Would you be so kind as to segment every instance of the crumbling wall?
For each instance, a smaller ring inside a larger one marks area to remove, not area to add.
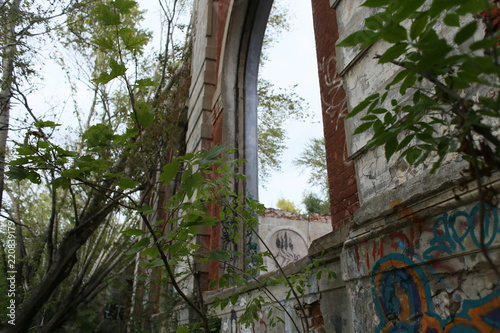
[[[451,193],[440,193],[429,197],[423,202],[414,202],[409,206],[402,205],[399,201],[394,201],[391,213],[383,217],[377,216],[372,222],[361,225],[353,231],[344,246],[342,265],[343,280],[347,283],[349,296],[353,304],[371,304],[368,308],[354,310],[353,320],[354,332],[385,332],[388,328],[405,327],[416,332],[426,332],[432,328],[437,332],[447,332],[452,328],[461,332],[496,332],[500,326],[500,290],[498,286],[498,278],[484,258],[480,243],[479,208],[474,191],[461,193],[462,200],[457,201]],[[500,259],[499,215],[497,207],[488,208],[485,218],[486,235],[485,244],[494,262],[498,263]],[[498,187],[500,183],[494,182],[492,186]]]
[[[302,217],[298,214],[286,211],[273,209],[267,209],[265,213],[259,217],[259,234],[266,244],[260,243],[260,249],[265,250],[267,245],[275,256],[281,266],[285,266],[307,256],[309,247],[313,241],[327,234],[332,231],[331,219],[330,216],[315,214],[307,218]],[[277,268],[275,261],[271,258],[265,257],[264,262],[270,271]]]
[[[350,312],[346,311],[349,306],[345,286],[339,273],[335,279],[328,279],[326,273],[318,280],[317,269],[307,270],[307,286],[303,294],[298,298],[306,311],[302,312],[296,299],[289,295],[289,289],[285,284],[268,285],[266,290],[259,288],[257,283],[251,283],[246,292],[241,287],[204,293],[208,304],[218,297],[229,297],[234,294],[239,294],[238,299],[234,306],[231,302],[223,309],[218,308],[213,311],[222,321],[221,332],[226,333],[246,332],[257,333],[286,333],[305,332],[301,323],[303,319],[308,322],[309,332],[322,333],[330,333],[349,332],[351,328]],[[313,260],[319,258],[323,260],[322,268],[334,272],[340,273],[340,246],[330,246],[337,242],[331,233],[314,241],[308,252],[307,256],[282,268],[287,275],[299,274],[310,266]],[[246,326],[239,322],[245,308],[252,298],[263,295],[270,301],[257,311],[258,318],[253,324]],[[258,277],[261,281],[271,277],[280,278],[280,272],[274,271]],[[270,299],[267,295],[272,295],[276,300]]]
[[[433,332],[496,332],[500,330],[500,298],[499,279],[482,253],[488,251],[494,265],[500,264],[498,212],[497,207],[489,207],[484,218],[485,250],[481,249],[481,225],[477,193],[473,182],[463,186],[465,163],[451,155],[433,175],[429,171],[432,160],[416,168],[409,167],[407,163],[394,157],[386,161],[383,148],[364,149],[372,133],[368,132],[354,136],[352,134],[363,114],[346,121],[347,145],[350,157],[354,160],[360,201],[360,207],[354,215],[342,254],[342,279],[346,284],[351,306],[353,332],[386,332],[390,331]],[[378,42],[364,51],[354,48],[337,48],[337,71],[343,76],[349,110],[368,96],[383,90],[386,83],[396,74],[398,69],[390,64],[379,64],[375,56],[384,52],[387,47],[383,42]],[[333,0],[329,3],[336,10],[340,40],[362,28],[366,17],[373,13],[372,9],[361,7],[362,0]],[[483,180],[498,188],[498,174]]]

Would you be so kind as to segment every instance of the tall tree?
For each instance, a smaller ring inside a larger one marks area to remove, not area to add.
[[[27,181],[34,183],[33,193],[45,199],[41,203],[50,207],[42,221],[38,221],[39,230],[35,230],[29,205],[25,211],[16,208],[28,203],[19,201],[24,197],[14,195],[6,208],[7,216],[16,228],[16,242],[20,250],[26,244],[26,251],[18,251],[18,259],[17,283],[15,326],[4,322],[2,332],[24,332],[33,327],[42,332],[52,332],[59,328],[79,306],[90,300],[104,285],[104,279],[118,263],[125,252],[129,240],[120,236],[120,231],[135,219],[121,207],[139,209],[152,191],[157,190],[155,174],[182,149],[188,81],[188,41],[185,37],[173,48],[172,29],[168,35],[158,62],[147,67],[143,61],[149,34],[136,26],[142,16],[135,1],[125,0],[104,1],[93,0],[74,4],[80,9],[57,14],[57,38],[42,46],[55,45],[60,41],[72,58],[61,58],[61,64],[76,63],[80,72],[85,73],[92,79],[84,82],[93,91],[86,122],[82,120],[74,130],[80,136],[63,145],[57,135],[61,126],[52,120],[41,119],[37,114],[44,111],[32,107],[29,95],[17,91],[21,105],[33,120],[24,134],[23,140],[15,145],[15,155],[6,174],[12,179],[10,194]],[[43,6],[44,2],[21,5],[24,11]],[[175,6],[164,9],[171,15],[176,15]],[[174,29],[173,16],[167,18],[169,28]]]
[[[310,185],[317,186],[320,190],[323,197],[328,197],[328,184],[327,167],[325,145],[324,138],[311,138],[306,144],[306,146],[298,158],[294,159],[293,163],[297,166],[301,167],[306,170],[309,170],[311,173],[308,181]]]
[[[7,140],[9,127],[12,90],[14,75],[14,65],[16,57],[17,43],[16,28],[19,17],[21,0],[16,0],[9,4],[5,1],[0,4],[0,17],[4,23],[2,25],[0,37],[2,62],[2,78],[0,84],[0,211],[2,208],[2,199],[4,190],[5,160],[7,145]]]

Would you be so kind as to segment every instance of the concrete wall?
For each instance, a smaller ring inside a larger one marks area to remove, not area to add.
[[[308,249],[313,241],[331,232],[332,228],[330,216],[326,216],[315,214],[307,218],[302,218],[298,214],[280,210],[272,209],[267,209],[265,213],[259,217],[259,234],[271,251],[276,257],[279,263],[282,267],[295,262],[308,255]],[[272,258],[265,258],[264,262],[268,267],[269,271],[277,269],[275,262]],[[260,248],[264,251],[265,245],[260,242]]]
[[[480,230],[477,196],[472,183],[464,189],[459,186],[465,164],[451,155],[435,174],[428,173],[432,160],[416,168],[410,168],[407,163],[394,157],[386,161],[383,148],[366,150],[364,146],[372,133],[353,136],[352,132],[359,124],[361,115],[346,122],[346,139],[349,155],[355,162],[360,207],[355,213],[341,256],[343,280],[346,284],[349,301],[352,307],[352,332],[384,332],[393,330],[419,332],[496,332],[500,330],[500,292],[497,277],[481,252],[479,240]],[[382,41],[364,51],[354,48],[337,48],[337,72],[343,76],[349,110],[354,107],[367,96],[384,89],[384,84],[396,74],[397,68],[390,64],[379,65],[374,55],[382,54],[387,47]],[[365,18],[371,14],[371,10],[359,6],[363,0],[329,1],[337,16],[340,39],[362,28]],[[487,247],[495,266],[500,262],[497,207],[487,211],[485,219]],[[498,174],[486,180],[494,187],[498,187]]]

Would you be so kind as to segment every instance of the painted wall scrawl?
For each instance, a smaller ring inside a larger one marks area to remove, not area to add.
[[[500,332],[500,288],[497,277],[489,270],[481,251],[481,227],[479,219],[479,204],[473,204],[460,209],[443,213],[428,221],[411,220],[411,225],[396,231],[390,232],[355,245],[349,250],[352,255],[345,257],[347,261],[354,259],[354,265],[345,265],[352,268],[345,280],[353,280],[358,287],[351,287],[351,292],[356,293],[361,284],[371,283],[371,297],[374,305],[377,322],[373,327],[365,326],[362,330],[368,329],[382,332]],[[498,247],[500,243],[498,216],[498,209],[487,207],[484,217],[484,242],[494,261],[498,261]]]
[[[445,254],[451,254],[457,251],[464,251],[467,249],[481,249],[481,227],[479,224],[480,205],[478,204],[468,211],[457,211],[450,214],[446,213],[442,216],[436,219],[432,228],[432,237],[429,242],[430,247],[422,253],[425,260],[431,260]],[[490,248],[497,239],[500,232],[500,228],[498,218],[498,209],[487,206],[485,210],[483,225],[484,229],[484,247]]]
[[[472,250],[480,250],[481,246],[479,215],[479,203],[471,207],[443,214],[436,218],[431,225],[425,224],[421,220],[419,225],[414,225],[403,230],[394,231],[383,236],[358,245],[354,246],[357,270],[371,269],[377,260],[383,258],[385,254],[398,251],[403,253],[420,263],[450,255]],[[484,218],[484,247],[489,248],[500,243],[500,230],[498,208],[486,207]],[[439,262],[433,262],[433,266],[442,266]]]
[[[271,252],[275,254],[277,260],[280,266],[285,266],[296,261],[307,254],[307,247],[305,242],[299,234],[293,231],[289,230],[281,230],[272,235],[272,240],[275,241],[270,244]]]
[[[377,328],[376,332],[423,332],[427,333],[448,332],[495,332],[500,331],[500,287],[496,289],[486,296],[476,300],[464,299],[458,306],[459,310],[443,318],[437,314],[434,305],[430,282],[425,272],[425,266],[416,265],[409,257],[403,254],[392,253],[379,260],[374,266],[372,279],[373,289],[373,299],[380,322]]]

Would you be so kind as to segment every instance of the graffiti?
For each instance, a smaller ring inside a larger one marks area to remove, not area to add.
[[[463,300],[461,306],[461,310],[443,319],[437,315],[433,307],[432,296],[428,280],[421,265],[416,265],[407,255],[392,253],[377,261],[374,267],[372,277],[372,295],[376,311],[380,321],[376,332],[410,332],[437,333],[500,332],[500,289],[498,288],[486,297],[476,300]]]
[[[337,60],[335,56],[332,56],[328,58],[323,57],[323,59],[318,64],[320,78],[326,91],[321,94],[321,98],[324,110],[325,113],[329,115],[331,119],[336,119],[335,130],[338,130],[343,124],[343,118],[347,113],[347,101],[345,97],[344,79],[336,72]]]
[[[246,258],[252,258],[250,262],[247,263],[247,266],[252,268],[258,266],[258,264],[254,256],[259,252],[258,238],[250,227],[244,231],[246,232],[245,239],[246,244],[245,245],[245,252]]]
[[[298,243],[301,239],[299,235],[291,231],[278,231],[274,236],[275,240],[275,244],[277,252],[275,252],[275,256],[278,262],[282,266],[284,266],[293,262],[294,262],[302,257],[298,252],[299,249],[293,244]]]
[[[106,303],[104,311],[104,319],[117,320],[123,320],[124,314],[124,306],[110,303]]]
[[[473,246],[477,248],[481,248],[479,221],[479,203],[472,208],[470,212],[460,211],[450,214],[446,213],[435,220],[432,231],[433,237],[428,244],[432,245],[423,253],[423,259],[430,260],[436,258],[443,253],[450,254],[457,250],[462,250],[469,249]],[[500,232],[498,220],[498,212],[497,208],[491,208],[487,207],[483,222],[484,224],[484,243],[486,247],[490,247]]]
[[[431,227],[423,227],[423,221],[418,220],[415,215],[405,211],[405,217],[416,219],[415,226],[385,235],[379,239],[375,239],[354,246],[354,254],[358,272],[365,264],[367,269],[371,270],[373,263],[382,258],[387,253],[398,251],[414,260],[422,263],[461,251],[481,248],[479,220],[479,203],[468,210],[462,210],[444,214],[436,218]],[[491,247],[500,233],[500,227],[498,209],[487,207],[484,219],[484,238],[486,247]],[[450,267],[436,261],[429,265],[443,270],[450,271]]]
[[[405,254],[410,256],[414,255],[414,245],[416,240],[414,228],[410,228],[408,236],[402,232],[395,232],[388,235],[390,242],[389,247],[395,250],[402,250]],[[376,239],[361,245],[363,249],[365,262],[368,269],[371,269],[372,263],[384,257],[386,250],[384,247],[384,239]],[[358,244],[354,247],[358,271],[360,270],[361,257],[360,252],[360,246]]]

